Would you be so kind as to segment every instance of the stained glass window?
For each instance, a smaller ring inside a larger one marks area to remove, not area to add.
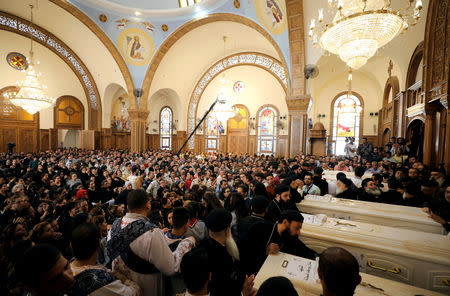
[[[161,110],[160,117],[160,148],[163,149],[170,150],[171,148],[172,136],[172,111],[169,107],[165,107]]]
[[[258,115],[258,154],[276,154],[277,129],[277,113],[275,109],[271,107],[265,107],[261,109]]]
[[[334,104],[333,125],[333,141],[335,142],[334,149],[334,153],[337,155],[344,155],[346,142],[345,141],[347,137],[354,137],[355,139],[354,145],[358,145],[359,141],[360,133],[360,121],[361,103],[359,99],[354,95],[345,94],[336,99]]]
[[[206,150],[207,152],[218,151],[219,149],[219,140],[220,130],[221,126],[219,121],[213,116],[208,116],[205,121],[206,140],[205,142]]]

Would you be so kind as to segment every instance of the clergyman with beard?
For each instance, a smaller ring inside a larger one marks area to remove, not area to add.
[[[291,210],[284,210],[281,214],[277,222],[273,223],[266,221],[256,222],[249,230],[249,237],[250,249],[254,251],[250,255],[254,257],[251,261],[256,265],[252,268],[256,273],[260,269],[268,255],[276,254],[279,252],[287,253],[293,255],[314,260],[316,256],[315,252],[307,247],[299,238],[304,218],[299,211]]]
[[[379,202],[382,192],[374,182],[372,179],[368,178],[362,181],[362,189],[363,191],[359,198],[360,200],[372,202]]]
[[[211,279],[209,285],[210,296],[238,296],[245,291],[244,287],[248,286],[253,284],[254,275],[248,277],[239,270],[239,252],[237,246],[232,237],[231,232],[231,225],[232,217],[231,213],[223,209],[214,209],[206,218],[206,225],[209,231],[209,236],[200,243],[200,247],[204,248],[208,255],[211,274]]]

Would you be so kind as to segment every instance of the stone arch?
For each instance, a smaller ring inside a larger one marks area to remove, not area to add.
[[[122,56],[114,44],[109,38],[99,27],[99,26],[80,10],[71,4],[67,1],[63,0],[48,0],[51,2],[65,10],[76,18],[80,21],[93,32],[104,45],[110,53],[116,62],[126,83],[127,91],[130,95],[130,103],[132,104],[132,108],[137,108],[137,100],[134,94],[134,84],[129,70]]]
[[[389,96],[392,90],[392,97],[394,98],[400,91],[399,80],[397,76],[392,76],[388,78],[385,85],[383,97],[383,107],[387,105],[389,101]]]
[[[189,135],[195,128],[197,112],[200,100],[204,91],[210,83],[215,78],[223,72],[234,67],[248,65],[260,68],[268,72],[275,77],[283,88],[287,96],[288,94],[288,78],[287,69],[283,66],[281,62],[274,58],[261,53],[251,52],[242,52],[244,53],[239,53],[228,56],[220,60],[213,65],[206,71],[203,74],[197,83],[192,93],[189,101],[187,119],[187,130]],[[190,149],[193,149],[194,142],[192,138],[189,142]]]
[[[27,38],[33,38],[33,40],[55,53],[59,57],[70,67],[79,80],[85,92],[89,108],[88,115],[89,129],[99,129],[101,126],[101,115],[102,109],[100,97],[96,84],[88,69],[81,59],[64,43],[50,32],[24,19],[4,12],[0,12],[0,30],[4,30],[21,35]]]
[[[182,36],[196,28],[209,23],[220,21],[227,21],[239,23],[250,27],[254,29],[266,38],[272,45],[281,59],[281,65],[287,70],[287,65],[282,52],[280,48],[271,35],[262,27],[248,18],[239,15],[227,13],[216,13],[208,15],[204,18],[191,20],[180,27],[169,36],[163,43],[153,57],[151,62],[147,70],[142,86],[142,99],[139,108],[145,110],[147,109],[147,100],[149,95],[150,87],[157,69],[166,54],[170,49]],[[287,75],[287,85],[289,80],[289,75]]]

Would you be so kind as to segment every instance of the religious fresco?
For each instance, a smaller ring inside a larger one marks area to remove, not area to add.
[[[279,35],[283,33],[287,28],[287,17],[286,10],[285,1],[281,0],[254,0],[255,10],[259,20],[268,31],[274,35]]]
[[[130,130],[130,119],[128,114],[129,102],[128,98],[120,97],[114,102],[111,114],[111,128],[113,131],[120,132],[129,132]]]
[[[130,28],[124,30],[119,36],[117,45],[121,53],[125,57],[126,62],[134,66],[145,66],[149,64],[150,60],[153,55],[155,51],[155,46],[152,39],[148,33],[140,29],[136,28]]]
[[[6,58],[9,65],[13,68],[20,71],[25,70],[29,67],[28,66],[27,58],[23,55],[17,52],[10,52],[7,56]]]

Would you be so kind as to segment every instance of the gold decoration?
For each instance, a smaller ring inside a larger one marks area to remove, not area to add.
[[[103,23],[107,22],[108,19],[106,15],[104,14],[100,14],[99,16],[99,20]]]
[[[168,25],[167,24],[163,24],[161,27],[161,29],[165,32],[169,31],[168,30]]]
[[[233,3],[235,8],[238,9],[240,8],[240,4],[241,5],[239,0],[234,0],[234,2]]]
[[[354,69],[358,69],[367,63],[370,58],[373,57],[379,48],[385,45],[407,29],[411,25],[415,25],[418,21],[422,7],[422,0],[416,0],[414,7],[412,4],[415,0],[406,0],[408,5],[406,9],[402,10],[398,10],[391,7],[391,2],[382,0],[328,0],[329,8],[337,8],[333,20],[327,24],[324,21],[324,8],[319,9],[317,21],[313,18],[310,25],[309,36],[315,46],[319,45],[324,49],[331,53],[338,55],[350,67]],[[316,24],[321,27],[320,38],[315,32]]]

